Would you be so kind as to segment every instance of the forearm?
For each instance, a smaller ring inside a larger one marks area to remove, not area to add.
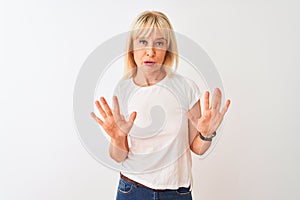
[[[199,155],[203,155],[209,148],[211,144],[211,142],[209,141],[205,141],[200,138],[198,134],[197,134],[190,146],[191,150],[196,154]]]
[[[127,157],[129,150],[127,136],[123,136],[116,139],[111,139],[109,151],[111,158],[115,160],[116,162],[120,162],[124,161]]]

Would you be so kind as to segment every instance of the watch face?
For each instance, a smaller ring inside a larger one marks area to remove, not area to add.
[[[215,137],[217,133],[215,132],[217,131],[214,132],[212,137]]]

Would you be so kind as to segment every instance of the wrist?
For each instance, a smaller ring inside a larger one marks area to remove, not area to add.
[[[127,140],[127,136],[125,135],[117,135],[119,136],[115,136],[114,138],[111,138],[111,143],[115,144],[119,144],[122,143]]]
[[[204,141],[208,141],[211,142],[212,140],[216,135],[216,130],[211,136],[207,137],[206,134],[204,137],[203,134],[200,132],[198,132],[200,139]]]
[[[122,139],[127,138],[127,134],[122,131],[122,130],[118,128],[118,129],[113,130],[111,135],[110,136],[111,140],[124,140]]]

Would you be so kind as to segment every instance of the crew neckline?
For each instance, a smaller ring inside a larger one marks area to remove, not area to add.
[[[167,73],[163,78],[164,79],[162,79],[156,83],[149,86],[141,86],[136,84],[133,78],[132,76],[131,78],[131,82],[135,87],[140,88],[148,88],[155,87],[155,86],[160,84],[165,81],[168,75]]]

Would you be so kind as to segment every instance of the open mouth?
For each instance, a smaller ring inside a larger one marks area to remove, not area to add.
[[[148,66],[152,66],[156,63],[153,61],[145,61],[144,64]]]

